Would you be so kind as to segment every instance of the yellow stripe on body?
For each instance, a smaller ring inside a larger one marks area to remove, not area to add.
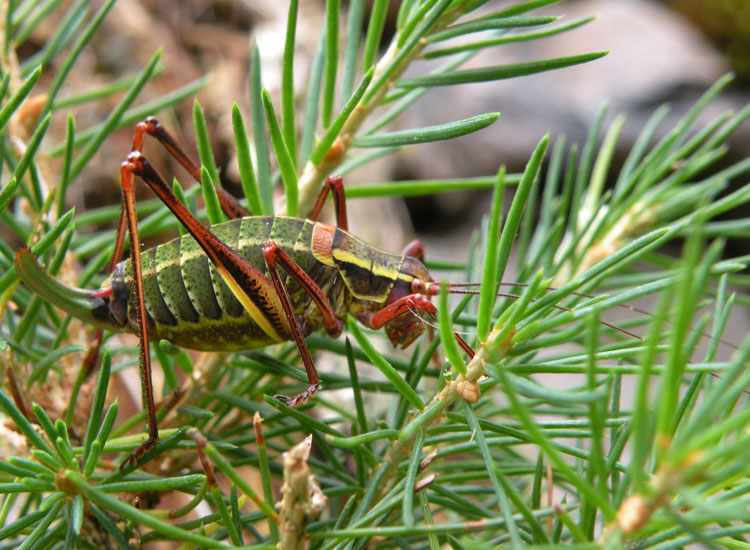
[[[399,271],[403,261],[403,256],[390,253],[367,245],[344,231],[337,230],[334,240],[331,254],[349,290],[355,298],[381,303],[385,303],[399,275]]]
[[[367,270],[371,272],[376,276],[388,278],[393,280],[401,278],[399,268],[392,268],[372,261],[371,258],[362,258],[348,251],[339,248],[333,250],[333,257],[341,262],[350,263]],[[384,254],[393,255],[389,253],[384,252]],[[373,249],[379,252],[381,250]]]
[[[247,294],[245,293],[237,282],[224,268],[219,265],[215,265],[216,269],[231,291],[240,302],[248,313],[260,328],[271,338],[279,342],[287,340],[279,335],[263,313]],[[276,306],[283,312],[280,301]]]

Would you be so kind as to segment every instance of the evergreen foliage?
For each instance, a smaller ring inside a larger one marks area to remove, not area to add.
[[[159,444],[136,466],[118,466],[142,440],[143,412],[125,418],[111,387],[112,373],[137,367],[139,351],[109,342],[93,384],[81,366],[87,343],[77,323],[22,287],[13,268],[13,241],[27,244],[53,275],[94,288],[113,251],[113,231],[98,226],[119,216],[119,204],[79,214],[64,209],[67,189],[112,133],[195,94],[202,80],[136,109],[132,102],[158,71],[159,53],[134,77],[78,97],[59,98],[75,62],[113,5],[111,0],[92,13],[88,0],[74,2],[46,46],[14,68],[2,66],[0,223],[0,358],[6,375],[0,403],[4,416],[0,468],[0,548],[133,548],[166,539],[204,548],[385,548],[603,547],[678,548],[692,544],[724,548],[742,547],[750,532],[749,431],[750,336],[723,359],[724,333],[734,305],[749,306],[747,258],[722,255],[726,238],[748,235],[749,219],[717,219],[750,200],[750,184],[727,191],[728,181],[747,181],[750,158],[713,171],[733,131],[750,116],[750,107],[699,126],[696,120],[732,79],[720,79],[671,131],[662,132],[665,109],[656,110],[618,172],[611,166],[623,119],[603,130],[604,109],[581,147],[542,137],[522,173],[432,181],[396,182],[347,188],[348,197],[410,196],[464,189],[494,188],[494,202],[467,263],[428,263],[438,278],[481,278],[481,294],[451,306],[443,291],[433,340],[423,337],[404,356],[377,344],[384,337],[350,320],[344,338],[310,335],[310,348],[331,352],[338,370],[322,372],[323,390],[309,404],[292,409],[269,396],[296,394],[307,383],[293,342],[255,351],[193,355],[162,341],[151,346],[163,379]],[[481,130],[498,119],[497,112],[396,132],[384,128],[433,87],[518,77],[595,60],[604,52],[471,69],[462,66],[482,49],[571,31],[592,18],[563,23],[533,13],[556,0],[526,0],[487,11],[487,0],[402,0],[391,44],[380,51],[388,0],[375,0],[363,27],[365,0],[350,0],[345,17],[339,0],[326,0],[326,17],[303,105],[295,104],[293,71],[298,2],[291,0],[283,59],[281,101],[275,104],[263,86],[258,49],[250,60],[252,112],[231,111],[242,185],[252,212],[307,216],[327,174],[345,172],[406,145],[449,139]],[[60,2],[6,2],[4,57],[14,54]],[[125,92],[117,106],[98,124],[82,130],[64,109]],[[160,202],[139,202],[142,238],[157,235],[178,225]],[[194,114],[204,181],[219,179],[202,111],[196,102]],[[638,310],[617,327],[599,321],[606,311],[655,295],[657,305],[650,315]],[[430,75],[403,77],[404,71],[424,58],[449,57]],[[48,183],[39,178],[38,164],[61,155],[62,167]],[[518,257],[519,286],[501,284],[512,249]],[[54,147],[43,139],[51,124],[68,124],[66,141]],[[468,333],[477,355],[469,361],[452,338],[453,330]],[[541,385],[541,373],[573,380],[566,389]],[[219,221],[223,215],[208,196],[201,220]],[[354,394],[353,407],[343,406],[330,391],[343,387]],[[33,124],[25,136],[16,122],[34,103]],[[158,503],[169,495],[185,505],[171,512]],[[200,185],[185,191],[186,204],[194,206]],[[509,212],[502,213],[502,194],[515,194]],[[283,185],[286,199],[274,205],[275,185]],[[664,252],[671,241],[682,247],[678,258]],[[86,266],[78,273],[68,259],[77,258]],[[56,70],[42,87],[40,74]]]

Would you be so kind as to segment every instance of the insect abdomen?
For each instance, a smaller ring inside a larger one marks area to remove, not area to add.
[[[149,316],[149,328],[152,339],[167,339],[180,346],[200,350],[225,350],[248,349],[266,346],[278,341],[258,326],[236,298],[193,238],[184,236],[147,250],[142,255],[146,306]],[[267,241],[272,240],[283,249],[315,280],[327,280],[331,278],[333,269],[318,262],[310,251],[310,243],[315,222],[296,218],[255,216],[233,220],[212,226],[211,231],[250,263],[265,273],[266,267],[262,249]],[[113,312],[130,295],[128,317],[130,326],[134,328],[135,308],[131,265],[129,260],[118,265],[112,280],[113,295],[112,302]],[[286,285],[296,311],[301,314],[309,307],[310,298],[291,277],[286,277]],[[306,329],[311,330],[318,328],[316,321],[311,319]]]

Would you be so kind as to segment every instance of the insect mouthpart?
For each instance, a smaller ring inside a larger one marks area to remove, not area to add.
[[[384,327],[387,336],[394,347],[406,348],[418,338],[424,332],[424,325],[422,319],[418,314],[417,308],[408,308],[407,310],[385,323]]]
[[[412,282],[412,286],[414,293],[424,294],[430,296],[435,296],[439,294],[440,287],[438,283],[432,280],[428,281],[424,281],[416,279]]]
[[[429,299],[429,287],[433,282],[425,266],[417,259],[408,256],[405,257],[385,305],[387,307],[394,307],[398,304],[403,304],[404,311],[385,323],[386,334],[394,347],[406,348],[424,332],[424,325],[419,311],[434,312],[434,308]]]

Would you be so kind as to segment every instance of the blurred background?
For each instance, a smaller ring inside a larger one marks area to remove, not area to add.
[[[740,111],[750,100],[750,0],[571,0],[547,7],[537,14],[564,15],[562,23],[595,14],[594,21],[562,35],[485,51],[470,62],[469,67],[505,64],[606,50],[611,54],[588,64],[519,79],[432,90],[392,125],[391,130],[440,124],[491,111],[501,111],[500,120],[484,131],[448,142],[406,147],[397,155],[383,159],[347,176],[346,185],[394,180],[481,176],[492,175],[504,163],[510,172],[520,172],[543,134],[582,145],[603,104],[608,104],[604,128],[620,113],[627,118],[614,159],[613,176],[646,122],[660,104],[669,103],[672,109],[661,127],[667,131],[721,75],[733,70],[739,77],[703,114],[704,122],[729,109]],[[140,105],[209,76],[197,96],[203,106],[224,185],[235,194],[240,194],[231,123],[232,104],[236,102],[249,122],[249,64],[251,49],[257,44],[261,53],[263,83],[278,105],[281,61],[288,3],[283,0],[118,0],[91,44],[82,53],[64,90],[70,97],[137,74],[161,47],[160,75],[150,82],[135,104]],[[464,260],[481,219],[489,210],[490,192],[464,192],[406,200],[352,200],[349,205],[352,232],[371,243],[396,252],[417,235],[425,244],[428,257]],[[107,141],[72,185],[67,196],[77,212],[120,202],[119,165],[131,148],[133,128],[123,130]],[[298,22],[294,80],[300,97],[306,92],[308,70],[323,22],[324,0],[301,0]],[[189,152],[195,152],[191,97],[175,108],[157,114]],[[116,96],[81,107],[72,107],[79,132],[104,120],[121,96]],[[148,142],[145,152],[168,180],[176,176],[184,186],[192,184],[189,175],[171,161],[157,145]],[[716,170],[750,155],[750,125],[745,124],[731,137],[730,150]],[[55,31],[53,17],[37,28],[19,55],[21,60],[35,54]],[[67,107],[56,112],[43,146],[51,148],[64,142]],[[750,314],[745,307],[727,338],[737,343],[748,333]],[[732,255],[747,254],[750,238],[729,242]],[[421,62],[412,70],[427,73],[440,59]],[[491,1],[493,9],[519,0]],[[399,1],[392,0],[391,30]],[[63,1],[56,11],[63,14],[71,2]],[[41,78],[51,80],[56,72],[52,67]],[[750,217],[750,212],[736,212],[736,217]],[[576,384],[576,378],[567,377],[566,384]],[[150,194],[142,185],[141,198]],[[137,403],[137,382],[132,383]],[[391,39],[387,29],[383,41]]]
[[[347,177],[347,185],[376,181],[493,174],[502,163],[513,173],[522,169],[535,143],[547,132],[581,144],[604,101],[609,104],[608,122],[619,112],[627,117],[615,162],[621,162],[647,118],[664,102],[671,103],[671,112],[663,127],[668,129],[721,74],[735,70],[741,78],[706,113],[707,119],[728,108],[741,109],[750,97],[750,3],[743,0],[576,0],[548,6],[543,13],[564,16],[564,22],[594,14],[597,19],[567,34],[490,50],[469,62],[472,67],[606,50],[612,53],[592,63],[540,75],[480,85],[433,89],[395,124],[397,129],[442,123],[489,111],[501,111],[500,121],[481,133],[445,143],[408,147],[398,154]],[[151,82],[137,102],[145,102],[209,74],[206,86],[198,93],[210,125],[214,151],[228,188],[238,191],[230,117],[232,102],[237,102],[249,119],[248,80],[250,50],[256,42],[261,47],[263,84],[277,99],[287,4],[276,0],[119,0],[75,69],[79,74],[70,82],[69,94],[93,88],[136,73],[146,64],[157,48],[163,48],[162,74]],[[352,201],[352,209],[365,202],[366,216],[353,216],[356,230],[365,238],[397,250],[411,237],[412,226],[424,237],[430,254],[449,257],[466,245],[467,234],[487,208],[487,196],[480,193],[450,194],[407,201],[409,217],[405,218],[403,205],[390,203],[377,207],[371,201]],[[130,148],[131,130],[124,130],[107,143],[69,193],[78,210],[119,201],[118,164]],[[324,4],[322,0],[301,1],[297,35],[299,46],[295,60],[296,84],[300,95],[304,94],[310,62],[322,23]],[[186,100],[176,110],[159,114],[162,120],[193,152],[192,101]],[[102,120],[117,98],[75,111],[78,129]],[[750,155],[750,128],[744,127],[732,139],[732,149],[725,162]],[[54,138],[64,139],[64,113],[59,111],[53,122]],[[186,173],[157,162],[166,175],[174,174],[185,184],[190,183]],[[29,45],[42,44],[53,28],[40,27]],[[442,59],[417,64],[416,70],[425,71]],[[372,227],[366,223],[375,211],[387,219],[375,219]],[[162,155],[155,147],[147,148],[151,159]],[[494,7],[512,2],[491,2]],[[391,2],[394,19],[397,2]],[[393,229],[383,234],[384,225]]]
[[[595,14],[595,20],[563,35],[491,49],[471,60],[469,67],[493,65],[607,50],[612,53],[595,62],[539,75],[485,84],[433,89],[393,124],[393,129],[439,124],[490,111],[501,111],[500,120],[482,132],[448,142],[409,147],[347,176],[346,185],[392,180],[491,175],[504,163],[510,172],[521,171],[537,141],[548,131],[555,138],[582,144],[603,103],[609,106],[604,128],[620,113],[627,118],[613,163],[621,163],[645,123],[659,105],[668,102],[672,108],[661,128],[669,130],[719,76],[734,70],[739,79],[704,112],[705,121],[728,109],[743,109],[750,96],[750,4],[747,0],[573,0],[549,6],[537,14],[564,15],[563,22]],[[85,49],[68,82],[67,93],[73,95],[138,73],[158,48],[163,48],[160,75],[149,83],[136,104],[142,104],[209,75],[205,85],[197,94],[207,117],[214,151],[227,189],[239,193],[230,115],[233,101],[238,103],[248,121],[250,112],[248,80],[250,52],[256,43],[261,51],[263,84],[278,103],[287,2],[275,0],[120,0],[109,14],[91,46]],[[429,257],[464,260],[472,234],[489,208],[489,192],[465,192],[399,201],[351,200],[352,231],[369,242],[396,251],[416,235],[423,239]],[[108,140],[67,194],[78,211],[120,201],[119,164],[131,147],[132,129],[125,129]],[[300,98],[305,92],[309,67],[323,21],[324,0],[303,0],[298,19],[295,82]],[[158,113],[161,120],[191,152],[195,150],[191,99],[186,99],[176,109]],[[79,131],[102,120],[120,96],[80,108],[73,107]],[[191,184],[189,176],[171,162],[155,144],[147,144],[146,153],[168,179],[176,176],[184,186]],[[731,139],[731,148],[722,165],[750,156],[750,127],[744,125]],[[64,142],[65,109],[56,113],[46,142]],[[55,30],[42,25],[28,43],[28,56]],[[734,254],[748,253],[748,239],[728,243]],[[414,71],[426,72],[443,58],[415,64]],[[399,2],[391,2],[391,29]],[[494,9],[514,1],[489,2]],[[55,71],[45,71],[43,78],[51,78]]]

